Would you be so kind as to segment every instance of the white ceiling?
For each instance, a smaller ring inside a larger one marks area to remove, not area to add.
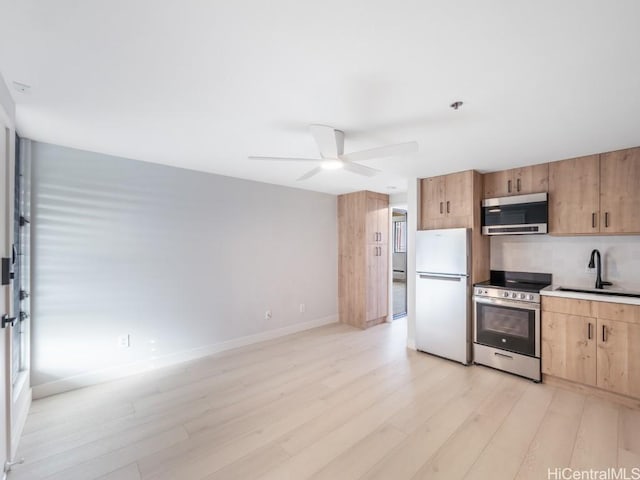
[[[8,83],[16,81],[32,85],[28,95],[12,91],[17,104],[17,126],[21,135],[37,140],[138,159],[272,183],[334,193],[365,189],[389,192],[388,185],[405,191],[408,179],[473,168],[485,171],[640,145],[640,3],[636,0],[458,0],[269,0],[170,0],[0,0],[0,71]],[[249,161],[247,155],[318,156],[307,126],[311,123],[327,124],[346,131],[345,152],[417,139],[420,153],[365,162],[385,172],[371,179],[343,171],[328,171],[302,183],[294,180],[311,167],[306,164]],[[454,99],[466,102],[459,112],[448,108]]]

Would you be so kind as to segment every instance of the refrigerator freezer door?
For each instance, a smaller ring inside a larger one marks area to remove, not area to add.
[[[466,364],[470,361],[471,342],[470,333],[469,298],[469,278],[465,276],[418,274],[416,284],[416,345],[418,350],[433,354]]]
[[[463,275],[469,273],[469,234],[470,230],[465,228],[419,231],[416,234],[416,272],[422,272],[437,273],[458,274]]]

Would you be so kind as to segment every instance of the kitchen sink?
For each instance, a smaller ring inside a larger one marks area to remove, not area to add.
[[[560,291],[573,292],[595,294],[603,295],[620,296],[625,297],[640,298],[640,293],[625,292],[617,291],[606,290],[592,289],[584,289],[572,288],[558,287],[555,291]]]

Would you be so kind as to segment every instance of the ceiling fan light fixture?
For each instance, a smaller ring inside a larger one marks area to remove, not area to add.
[[[326,159],[322,161],[321,165],[323,169],[329,170],[333,170],[343,168],[344,165],[342,160],[337,159]]]

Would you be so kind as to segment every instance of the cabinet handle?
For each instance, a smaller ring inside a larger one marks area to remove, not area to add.
[[[450,213],[450,201],[447,201],[446,204],[446,209],[447,213]]]
[[[443,202],[440,202],[440,214],[443,214]]]
[[[382,251],[381,247],[378,247],[378,256],[381,256],[382,252]]]
[[[508,180],[507,184],[508,193],[511,193],[512,187],[511,189],[512,181],[510,180]]]
[[[588,340],[591,340],[592,338],[592,323],[590,322],[588,322]]]
[[[602,341],[605,342],[607,341],[606,330],[606,325],[603,325],[602,328]]]
[[[608,228],[609,226],[609,212],[605,212],[605,228]]]
[[[520,192],[521,188],[521,180],[519,177],[517,180],[516,186],[517,184],[517,192]]]
[[[592,228],[596,228],[596,214],[594,211],[592,214]]]

